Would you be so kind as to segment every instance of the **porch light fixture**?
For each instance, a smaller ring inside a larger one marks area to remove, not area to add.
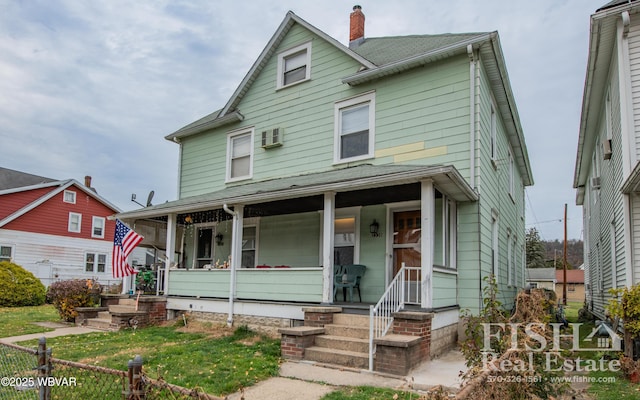
[[[370,225],[370,233],[372,237],[378,237],[379,235],[379,224],[374,218],[374,220]]]
[[[222,246],[223,244],[223,235],[220,233],[219,233],[215,235],[216,244],[219,246]]]

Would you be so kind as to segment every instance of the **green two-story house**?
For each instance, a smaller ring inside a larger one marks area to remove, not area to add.
[[[169,309],[219,317],[230,323],[252,319],[278,326],[292,326],[303,317],[302,306],[346,304],[376,305],[392,285],[402,285],[405,303],[434,313],[432,327],[455,339],[460,309],[479,310],[486,276],[496,275],[502,302],[509,308],[518,289],[524,285],[524,188],[533,182],[527,151],[497,32],[370,38],[364,37],[364,16],[358,6],[353,8],[350,43],[346,46],[290,11],[224,107],[165,137],[179,146],[179,200],[117,215],[139,232],[166,231],[166,253],[173,255],[167,264],[164,291]],[[336,267],[355,263],[367,267],[360,281],[360,296],[351,297],[334,288]]]

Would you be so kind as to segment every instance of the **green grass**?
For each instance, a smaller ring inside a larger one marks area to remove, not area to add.
[[[173,327],[151,327],[142,329],[113,332],[100,332],[81,335],[52,338],[47,340],[47,346],[53,349],[53,357],[121,370],[126,370],[128,361],[140,354],[143,358],[143,369],[150,378],[161,378],[170,383],[192,389],[199,388],[210,394],[224,395],[238,391],[242,387],[247,387],[270,377],[278,375],[280,358],[279,340],[263,337],[247,329],[239,328],[233,333],[226,332],[227,336],[213,337],[206,333],[191,333],[179,332]],[[19,345],[30,347],[37,347],[37,341],[30,341]],[[222,327],[211,330],[220,336]]]
[[[360,387],[346,387],[328,394],[322,397],[321,400],[389,400],[394,399],[394,394],[398,400],[417,400],[421,397],[418,394],[409,392],[393,390],[394,389],[386,389],[362,386]]]
[[[45,332],[53,330],[53,329],[35,325],[34,322],[43,322],[47,321],[56,322],[62,322],[55,308],[51,305],[42,305],[44,306],[20,307],[0,307],[0,337],[6,337]]]

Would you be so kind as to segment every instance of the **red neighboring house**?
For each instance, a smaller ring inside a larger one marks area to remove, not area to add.
[[[84,185],[74,179],[62,180],[54,180],[0,167],[0,261],[9,260],[15,262],[33,273],[47,286],[53,281],[69,279],[96,279],[104,285],[121,281],[113,278],[111,268],[111,256],[115,226],[115,221],[111,221],[107,218],[121,210],[100,196],[91,186],[91,178],[86,176]]]

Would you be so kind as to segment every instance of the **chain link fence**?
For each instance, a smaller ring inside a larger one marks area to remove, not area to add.
[[[173,385],[163,381],[150,378],[144,374],[142,357],[138,356],[128,362],[127,370],[123,371],[53,358],[50,349],[46,349],[46,340],[43,336],[40,340],[38,349],[31,349],[12,344],[0,343],[0,399],[7,400],[37,399],[42,400],[70,400],[101,399],[107,400],[170,399],[180,400],[185,399],[218,400],[223,399],[202,392]]]

